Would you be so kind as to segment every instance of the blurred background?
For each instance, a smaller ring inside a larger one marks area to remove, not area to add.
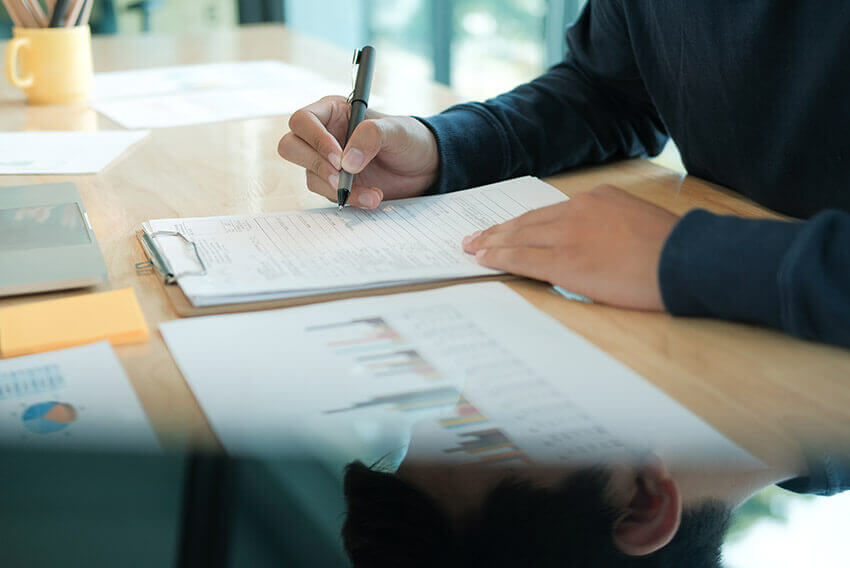
[[[372,44],[382,53],[391,53],[411,80],[432,79],[453,89],[465,99],[484,100],[532,79],[563,58],[566,50],[564,31],[578,16],[587,0],[193,0],[96,0],[91,20],[92,32],[100,34],[188,33],[247,24],[279,22],[296,31],[318,37],[346,49]],[[670,144],[655,161],[675,171],[685,172],[675,145]],[[11,21],[0,6],[0,37],[11,37]]]
[[[485,98],[532,78],[563,57],[565,46],[563,30],[578,14],[584,0],[193,0],[99,0],[95,2],[91,20],[93,32],[103,34],[182,33],[261,22],[283,22],[293,30],[317,36],[345,48],[371,43],[380,49],[390,47],[404,53],[410,71],[451,86],[469,98]],[[0,37],[11,36],[11,22],[3,10]]]

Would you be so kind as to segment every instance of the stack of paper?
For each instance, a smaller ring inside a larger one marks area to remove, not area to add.
[[[166,67],[95,74],[93,107],[113,120],[129,128],[168,127],[272,115],[288,114],[324,96],[335,94],[346,96],[351,88],[343,83],[331,82],[308,70],[276,61],[255,61]]]
[[[525,177],[465,191],[388,202],[372,212],[351,207],[338,212],[336,207],[294,212],[217,217],[152,220],[142,226],[149,233],[164,231],[179,232],[195,242],[207,271],[206,276],[186,275],[177,280],[193,306],[204,306],[276,299],[460,278],[493,275],[499,272],[481,266],[461,248],[461,239],[471,233],[511,219],[530,210],[560,202],[566,198],[559,190],[535,178]],[[156,242],[175,274],[197,272],[201,266],[191,247],[177,236],[156,236]]]
[[[0,132],[0,174],[80,174],[97,173],[132,145],[146,136],[149,131],[58,131],[54,132],[40,131],[31,132]]]

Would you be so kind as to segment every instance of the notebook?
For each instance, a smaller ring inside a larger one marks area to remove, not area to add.
[[[151,259],[169,281],[177,284],[193,306],[215,306],[376,289],[404,285],[500,275],[499,271],[483,267],[461,249],[462,237],[529,212],[567,199],[560,191],[534,177],[524,177],[448,194],[391,201],[371,211],[348,207],[339,213],[335,206],[311,210],[215,217],[150,220],[143,224],[143,242]]]

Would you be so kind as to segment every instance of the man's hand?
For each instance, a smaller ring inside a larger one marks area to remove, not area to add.
[[[464,251],[475,255],[478,262],[485,266],[549,282],[601,302],[622,307],[649,310],[664,310],[658,280],[659,261],[663,245],[678,219],[676,215],[614,187],[603,185],[562,203],[532,211],[505,223],[467,237],[463,241]]]
[[[293,113],[289,123],[290,131],[279,141],[278,152],[283,158],[305,168],[308,188],[336,203],[340,167],[356,176],[348,203],[369,209],[377,207],[384,198],[395,199],[420,195],[437,180],[439,160],[435,139],[429,129],[416,119],[406,116],[390,116],[367,110],[366,118],[354,131],[346,147],[342,148],[348,126],[350,107],[344,97],[328,96]]]

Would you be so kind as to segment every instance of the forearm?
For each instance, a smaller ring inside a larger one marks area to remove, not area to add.
[[[830,210],[821,213],[806,222],[788,222],[769,220],[756,220],[714,215],[705,211],[693,211],[680,220],[667,240],[661,256],[659,279],[665,307],[675,315],[713,317],[764,324],[802,338],[850,347],[850,214]]]
[[[435,135],[440,153],[440,177],[432,192],[445,192],[523,175],[545,176],[579,165],[658,154],[667,140],[661,125],[653,115],[620,103],[591,84],[570,64],[565,62],[534,81],[484,103],[469,103],[453,107],[436,116],[421,119]]]
[[[533,81],[483,103],[469,103],[453,107],[436,116],[421,119],[435,135],[440,153],[440,177],[432,192],[450,191],[521,175],[546,176],[580,164],[597,163],[618,159],[658,154],[667,140],[666,133],[640,78],[618,4],[610,1],[596,1],[588,4],[582,15],[568,33],[569,54],[566,59]]]

